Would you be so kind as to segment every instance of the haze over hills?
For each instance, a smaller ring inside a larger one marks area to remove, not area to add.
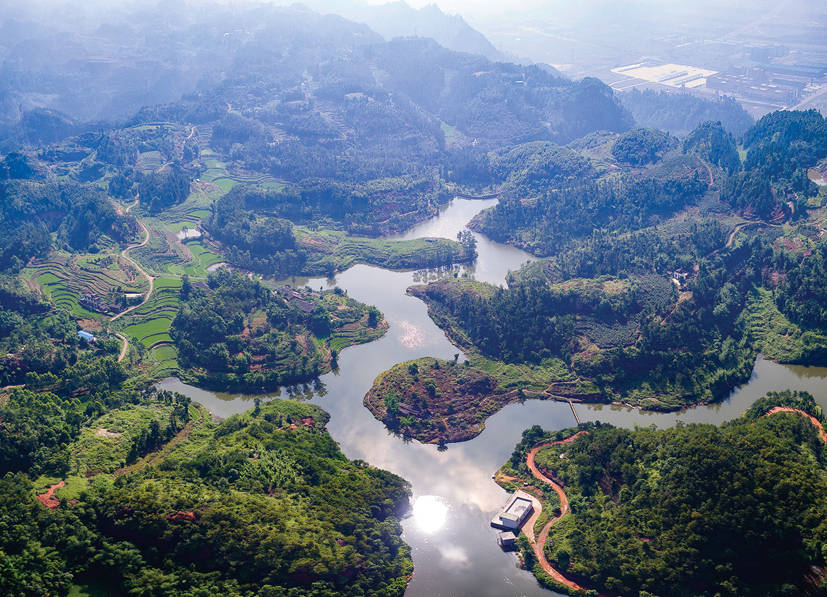
[[[324,115],[342,110],[359,97],[405,110],[413,109],[387,94],[415,102],[414,112],[403,118],[429,119],[432,126],[453,126],[452,143],[498,143],[506,139],[546,138],[567,141],[597,129],[624,130],[632,123],[606,87],[596,81],[573,82],[558,75],[551,69],[491,62],[483,56],[451,51],[424,37],[386,41],[370,28],[335,15],[321,15],[301,6],[286,8],[262,5],[241,12],[218,4],[200,5],[198,11],[190,11],[184,3],[164,8],[164,18],[146,8],[117,11],[69,31],[30,27],[27,18],[6,20],[7,42],[3,55],[2,122],[12,125],[35,108],[54,110],[78,121],[123,119],[144,106],[173,103],[185,95],[184,106],[196,103],[216,117],[230,106],[238,110],[284,110],[289,105],[319,113],[332,138],[342,138],[343,116]],[[49,120],[56,129],[72,131],[64,116],[41,114],[37,122]],[[23,138],[40,139],[23,130]],[[409,10],[395,4],[393,10]]]
[[[618,70],[614,88],[595,77],[568,78],[549,65],[509,62],[463,20],[431,6],[312,0],[314,8],[249,0],[33,1],[0,8],[0,403],[0,595],[195,597],[425,597],[449,595],[546,597],[546,589],[586,596],[827,595],[827,235],[827,120],[816,110],[776,110],[755,121],[737,101],[682,88],[711,76],[677,64],[671,94],[628,81],[672,68],[637,64]],[[686,17],[694,28],[704,19],[681,3],[586,1],[560,16],[588,29],[587,14],[601,17],[587,43],[611,55],[611,33],[640,38],[619,47],[631,56]],[[800,44],[788,52],[760,45],[748,48],[766,72],[794,78],[807,69]],[[515,0],[496,9],[556,15],[538,0]],[[741,21],[726,7],[713,11],[715,36]],[[498,486],[518,493],[493,523],[509,530],[499,535],[485,525],[506,498]],[[750,32],[773,29],[772,10]],[[499,474],[490,475],[531,425]],[[736,44],[720,36],[708,55]],[[699,40],[663,39],[674,50]],[[622,23],[641,23],[640,31],[616,31]],[[521,566],[499,547],[519,549]],[[813,42],[809,24],[798,41]],[[745,9],[747,20],[766,3]]]
[[[787,0],[780,2],[759,1],[746,3],[694,2],[655,2],[648,0],[621,2],[586,0],[582,2],[529,2],[519,11],[495,5],[483,11],[471,3],[461,6],[462,13],[501,50],[537,61],[550,63],[572,77],[595,76],[617,89],[648,88],[675,92],[681,90],[682,82],[668,81],[667,72],[692,78],[684,81],[693,94],[702,97],[733,94],[757,117],[778,108],[827,108],[827,6],[823,1]],[[654,67],[677,65],[662,72],[622,73],[615,69],[631,65]],[[715,71],[709,79],[701,71]]]
[[[506,55],[495,47],[483,34],[470,26],[460,14],[445,14],[436,4],[430,4],[417,9],[412,7],[402,0],[380,4],[371,4],[358,0],[306,0],[304,4],[322,13],[335,13],[357,22],[365,23],[388,40],[397,37],[427,37],[433,39],[446,48],[457,51],[481,55],[493,61],[507,61]]]
[[[3,77],[0,122],[15,122],[23,111],[36,107],[56,109],[78,120],[104,120],[128,116],[142,106],[175,101],[183,94],[212,87],[241,67],[249,69],[254,66],[246,60],[274,59],[294,48],[291,58],[298,66],[316,64],[322,55],[343,54],[360,44],[381,42],[381,37],[366,27],[333,15],[324,17],[301,7],[287,9],[264,5],[241,11],[218,3],[182,3],[165,4],[162,12],[141,4],[116,6],[109,10],[96,13],[94,18],[84,19],[88,9],[66,10],[68,19],[62,19],[63,13],[45,14],[31,7],[25,12],[7,6],[2,17],[5,43],[2,49]],[[261,57],[255,54],[258,49],[266,51]],[[279,63],[266,63],[269,68],[277,67]]]

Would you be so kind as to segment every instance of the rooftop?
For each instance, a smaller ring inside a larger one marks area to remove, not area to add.
[[[517,528],[522,525],[526,518],[533,512],[534,504],[532,497],[524,491],[517,491],[511,496],[506,504],[495,516],[491,522],[492,526],[503,529],[512,529]]]
[[[507,506],[501,515],[502,519],[506,517],[518,520],[522,517],[529,508],[533,507],[531,500],[521,497],[515,497]]]

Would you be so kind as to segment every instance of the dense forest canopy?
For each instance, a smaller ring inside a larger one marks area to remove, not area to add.
[[[401,478],[344,457],[324,429],[328,415],[313,405],[277,400],[219,424],[201,423],[198,432],[166,455],[161,466],[149,466],[130,476],[99,476],[74,505],[49,511],[32,498],[32,482],[23,474],[0,477],[0,522],[0,554],[4,573],[0,578],[3,594],[66,593],[72,584],[92,579],[110,591],[142,595],[194,595],[208,593],[232,595],[365,595],[401,596],[412,569],[408,548],[401,542],[398,518],[406,504],[410,489]],[[174,403],[184,397],[163,394],[142,398],[145,404]],[[27,473],[49,466],[43,455],[37,454],[33,463],[19,462]],[[77,436],[78,426],[54,429],[51,435]],[[46,431],[55,419],[44,418],[30,423]],[[15,404],[25,404],[22,392],[14,396]],[[49,395],[28,398],[39,404]]]
[[[57,248],[67,247],[71,250],[96,252],[102,235],[106,235],[117,241],[124,241],[130,237],[134,224],[129,218],[120,217],[104,193],[95,187],[71,182],[44,182],[13,180],[0,183],[0,225],[7,231],[0,242],[0,269],[20,270],[31,257],[43,257],[54,247],[50,233],[56,233]]]
[[[231,262],[256,271],[281,272],[299,271],[306,260],[306,256],[302,250],[298,249],[290,222],[270,214],[278,214],[284,208],[283,204],[298,199],[294,194],[262,191],[245,187],[236,187],[213,204],[211,217],[205,222],[207,230],[218,240],[229,245]]]
[[[827,328],[824,323],[825,243],[821,241],[805,254],[786,250],[784,244],[756,238],[724,250],[725,232],[713,219],[655,227],[624,235],[595,234],[584,243],[512,276],[508,289],[495,289],[449,279],[414,289],[429,305],[433,318],[462,344],[495,361],[543,366],[546,359],[562,359],[576,376],[594,382],[602,399],[628,401],[651,408],[673,408],[681,404],[720,399],[749,375],[754,358],[760,351],[787,362],[819,364],[827,361]],[[764,317],[788,318],[787,331],[768,345]]]
[[[683,139],[683,150],[688,153],[694,152],[711,164],[718,166],[729,174],[737,172],[741,167],[741,162],[733,134],[726,131],[720,122],[707,121],[703,123]]]
[[[679,156],[644,175],[621,174],[606,176],[598,180],[580,179],[572,185],[554,187],[533,183],[528,175],[520,178],[513,184],[505,186],[498,204],[478,217],[473,223],[474,229],[502,242],[510,242],[538,255],[550,255],[571,247],[599,230],[609,234],[642,228],[669,216],[677,211],[695,203],[706,192],[707,184],[700,175],[701,163],[692,156]]]
[[[723,186],[721,198],[735,208],[747,214],[755,214],[764,219],[777,218],[791,211],[793,216],[802,216],[806,208],[808,199],[818,194],[817,186],[807,177],[807,170],[827,156],[827,121],[815,110],[803,111],[778,111],[766,115],[744,134],[743,143],[747,153],[742,172],[729,178]]]
[[[381,315],[376,309],[347,298],[341,290],[322,293],[287,288],[275,293],[258,281],[223,268],[209,275],[206,285],[194,287],[187,282],[182,288],[181,306],[172,323],[171,336],[176,344],[181,365],[194,382],[211,387],[241,389],[257,392],[299,382],[307,382],[336,366],[337,349],[327,346],[334,341],[338,349],[377,338],[386,330],[381,325]]]
[[[667,133],[652,129],[633,129],[618,136],[612,147],[612,155],[619,163],[634,166],[642,166],[659,161],[669,149],[676,145],[676,140]]]
[[[586,427],[588,432],[569,444],[544,448],[537,456],[537,465],[564,484],[572,512],[564,523],[554,525],[545,550],[549,559],[588,586],[623,595],[766,595],[821,594],[808,580],[811,565],[824,566],[827,510],[825,476],[827,449],[811,421],[795,412],[761,416],[777,405],[804,409],[824,420],[811,395],[783,392],[758,401],[745,416],[720,427],[693,424],[660,431],[653,428],[626,430],[598,424]],[[526,450],[543,439],[541,428],[526,431],[509,464],[524,471]]]

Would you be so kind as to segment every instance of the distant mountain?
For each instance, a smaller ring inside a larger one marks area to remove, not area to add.
[[[258,67],[294,75],[332,55],[345,53],[360,44],[381,42],[382,38],[365,25],[353,23],[335,15],[322,16],[306,8],[282,8],[264,5],[239,9],[214,2],[190,6],[187,2],[169,2],[154,7],[138,5],[102,9],[88,20],[79,20],[77,16],[64,18],[70,4],[32,2],[33,6],[0,5],[0,125],[17,123],[26,112],[40,108],[57,111],[79,121],[121,119],[133,114],[143,106],[177,101],[183,95],[215,86],[242,69],[249,72]]]
[[[617,94],[620,102],[632,115],[640,126],[668,131],[674,135],[683,136],[694,130],[703,123],[709,121],[720,121],[728,131],[739,137],[754,124],[754,120],[739,103],[732,98],[709,99],[695,96],[685,92],[673,92],[631,89],[633,90]]]
[[[597,130],[623,131],[631,127],[633,120],[616,99],[611,89],[596,79],[585,79],[579,82],[572,81],[543,66],[492,62],[484,58],[450,51],[429,40],[408,38],[399,38],[385,44],[363,46],[360,50],[365,61],[374,65],[374,70],[384,89],[403,94],[444,122],[454,127],[477,145],[491,147],[534,140],[551,140],[563,143]]]
[[[402,0],[372,6],[361,0],[305,0],[304,4],[320,12],[338,14],[356,22],[364,23],[388,40],[398,37],[419,37],[432,38],[447,49],[481,55],[493,61],[508,61],[507,57],[501,52],[481,33],[469,25],[461,15],[447,15],[434,3],[418,9],[412,7]]]

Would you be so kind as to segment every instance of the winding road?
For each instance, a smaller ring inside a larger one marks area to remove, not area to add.
[[[129,256],[129,252],[133,249],[139,248],[147,245],[150,239],[150,233],[146,226],[139,220],[136,220],[144,233],[144,239],[140,243],[128,245],[120,254],[122,258],[130,263],[141,275],[147,279],[149,288],[145,296],[141,302],[115,315],[110,319],[109,324],[135,310],[141,307],[147,303],[151,297],[154,289],[154,278],[150,275],[134,260]],[[121,351],[118,358],[118,362],[122,362],[126,355],[128,348],[128,340],[126,336],[110,329],[109,331],[119,338],[123,343]],[[127,214],[138,202],[137,198],[134,203],[125,209]]]
[[[549,446],[569,443],[588,432],[580,431],[562,440],[541,444],[531,449],[526,458],[526,463],[533,476],[538,480],[552,487],[559,497],[560,501],[560,515],[549,521],[543,528],[535,540],[533,525],[539,515],[539,512],[529,520],[524,529],[525,534],[533,546],[535,555],[543,570],[557,582],[573,590],[582,591],[588,590],[568,578],[552,566],[545,556],[544,549],[551,527],[570,511],[568,499],[562,487],[556,482],[544,475],[536,465],[535,459],[537,452],[541,449]],[[768,416],[780,412],[797,413],[811,421],[818,430],[821,440],[827,444],[827,432],[821,422],[814,416],[802,410],[789,407],[775,406],[763,415]]]
[[[582,591],[588,590],[567,578],[559,571],[552,566],[545,556],[544,549],[551,527],[569,511],[569,504],[568,499],[563,489],[559,484],[545,476],[537,467],[535,461],[536,453],[541,449],[549,446],[569,443],[588,432],[580,431],[562,440],[546,443],[536,446],[527,454],[526,463],[533,476],[538,480],[552,487],[559,497],[560,501],[560,515],[550,520],[543,528],[535,540],[533,540],[533,525],[530,533],[526,533],[534,548],[535,555],[543,570],[557,582],[573,590]]]
[[[821,440],[827,445],[827,431],[825,431],[824,427],[816,417],[802,410],[789,407],[776,406],[769,410],[764,416],[768,416],[780,412],[797,413],[810,420],[813,425],[818,429]]]

